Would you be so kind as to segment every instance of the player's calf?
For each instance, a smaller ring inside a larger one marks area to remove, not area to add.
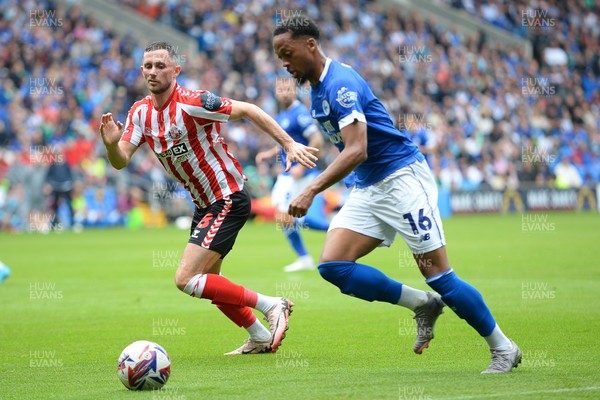
[[[368,301],[382,301],[397,304],[401,293],[402,284],[391,279],[380,271],[372,267],[362,264],[346,261],[322,262],[318,267],[320,273],[323,278],[338,287],[342,293]]]

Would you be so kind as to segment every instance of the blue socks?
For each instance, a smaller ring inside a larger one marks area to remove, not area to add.
[[[342,293],[369,301],[377,300],[394,304],[398,304],[402,290],[402,284],[389,278],[382,272],[372,267],[354,262],[340,261],[329,262],[321,263],[318,267],[320,273],[323,278],[339,288]]]
[[[402,283],[392,280],[382,272],[370,266],[353,262],[343,261],[322,262],[318,267],[321,276],[326,280],[339,288],[342,293],[369,301],[382,301],[397,305],[402,291]],[[496,325],[496,322],[478,290],[466,282],[462,280],[451,269],[443,273],[429,278],[425,281],[429,286],[441,295],[442,299],[460,318],[465,320],[470,325],[483,337],[491,335]]]
[[[303,223],[309,228],[315,230],[327,231],[329,228],[330,224],[328,220],[320,218],[316,216],[306,215],[303,219]]]
[[[450,307],[460,318],[465,320],[470,325],[483,337],[489,336],[496,326],[496,322],[478,290],[466,282],[462,280],[451,270],[429,278],[425,281],[430,287],[440,294],[444,303]]]
[[[300,257],[306,256],[308,254],[305,247],[299,232],[297,228],[295,222],[294,225],[290,227],[284,227],[284,231],[291,245],[295,251],[298,255]]]

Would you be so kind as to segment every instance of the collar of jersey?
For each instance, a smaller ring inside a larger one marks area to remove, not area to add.
[[[173,98],[179,87],[178,83],[176,82],[175,86],[171,94],[164,104],[161,108],[156,107],[156,106],[154,103],[154,101],[152,101],[153,107],[156,111],[162,111],[169,106],[170,103]]]
[[[327,57],[325,65],[321,75],[319,79],[319,82],[323,82],[324,79],[327,73],[330,66],[332,60],[331,59]]]

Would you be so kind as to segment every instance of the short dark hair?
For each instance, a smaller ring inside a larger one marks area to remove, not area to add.
[[[145,48],[144,53],[157,50],[167,50],[169,54],[169,55],[173,60],[177,59],[177,52],[174,46],[167,42],[161,41],[157,41],[159,42],[154,42],[150,44]]]
[[[289,32],[291,33],[292,38],[296,38],[302,36],[312,37],[318,41],[320,38],[320,30],[314,21],[307,17],[301,15],[299,16],[291,16],[279,23],[273,32],[273,36],[275,36]]]

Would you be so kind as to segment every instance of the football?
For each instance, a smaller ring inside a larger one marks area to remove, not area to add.
[[[167,352],[159,345],[153,342],[141,340],[128,345],[122,352],[118,360],[118,364],[117,373],[124,386],[131,390],[154,390],[159,389],[166,384],[170,374],[171,363]]]

